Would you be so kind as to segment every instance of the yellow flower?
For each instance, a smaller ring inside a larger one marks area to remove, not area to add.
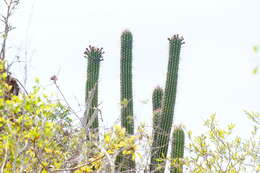
[[[104,140],[106,144],[108,144],[112,141],[111,140],[110,134],[105,134],[104,136]]]

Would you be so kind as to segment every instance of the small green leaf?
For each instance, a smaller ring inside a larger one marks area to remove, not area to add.
[[[3,34],[0,36],[4,39],[7,39],[7,34],[3,33],[5,34]]]
[[[150,99],[145,99],[147,100],[141,100],[141,103],[146,104],[148,104],[149,100]]]
[[[260,46],[258,45],[254,46],[253,45],[253,49],[254,53],[258,53],[260,49]]]
[[[258,66],[257,66],[252,70],[252,74],[255,74],[253,75],[257,74],[259,69],[258,70]]]
[[[35,83],[39,84],[40,81],[39,78],[35,78]]]

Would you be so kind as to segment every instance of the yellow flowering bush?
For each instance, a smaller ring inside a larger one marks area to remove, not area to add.
[[[58,102],[51,101],[47,95],[41,93],[41,89],[38,84],[40,82],[36,79],[36,86],[33,87],[32,91],[26,94],[20,93],[18,96],[10,94],[10,97],[5,97],[11,88],[6,82],[7,75],[4,71],[5,66],[4,62],[0,62],[0,67],[2,72],[0,75],[0,172],[51,172],[73,171],[76,172],[91,172],[106,169],[106,165],[115,161],[110,160],[115,157],[119,152],[123,152],[123,154],[135,156],[136,146],[135,142],[136,138],[133,136],[127,136],[124,129],[117,125],[103,135],[100,141],[93,142],[86,140],[86,130],[82,127],[72,127],[72,121],[68,116],[70,113],[69,109]]]
[[[245,139],[238,136],[234,136],[234,131],[235,125],[231,123],[225,128],[220,128],[217,122],[215,114],[211,115],[205,122],[204,125],[208,128],[207,132],[198,136],[193,136],[191,131],[188,132],[188,137],[190,142],[187,147],[188,151],[184,160],[184,165],[186,165],[186,171],[194,173],[227,173],[254,172],[256,173],[260,171],[260,148],[258,128],[259,128],[259,114],[255,113],[246,112],[250,119],[256,122],[248,138]]]
[[[128,155],[133,160],[140,156],[138,161],[144,163],[137,163],[137,169],[148,171],[149,161],[149,152],[143,153],[141,158],[140,148],[144,151],[150,150],[149,145],[150,138],[144,126],[139,126],[136,135],[127,135],[125,129],[118,125],[113,126],[110,130],[106,130],[99,140],[89,141],[86,137],[86,131],[88,130],[81,126],[76,126],[72,125],[72,119],[68,117],[71,113],[70,108],[65,106],[58,101],[52,101],[47,95],[42,94],[38,79],[31,92],[14,95],[10,93],[11,86],[7,84],[6,80],[8,76],[4,69],[5,66],[2,60],[0,63],[0,166],[0,173],[24,172],[23,173],[31,172],[35,173],[40,172],[72,172],[79,173],[102,172],[116,172],[116,167],[115,162],[118,154]],[[199,136],[193,137],[191,132],[188,132],[189,143],[186,149],[185,157],[177,162],[171,158],[157,158],[162,161],[170,160],[172,165],[178,167],[184,166],[186,172],[201,173],[209,173],[214,172],[219,173],[260,172],[259,157],[259,137],[258,130],[260,122],[259,114],[254,112],[245,112],[248,116],[255,124],[249,139],[244,139],[232,136],[235,125],[230,123],[226,128],[219,128],[214,114],[203,124],[208,128],[208,132]]]
[[[27,94],[14,95],[10,94],[10,98],[5,95],[10,92],[11,87],[6,82],[7,75],[4,71],[4,62],[0,62],[0,66],[2,73],[0,73],[0,158],[1,172],[27,172],[34,171],[32,172],[46,171],[51,167],[60,168],[66,156],[66,146],[64,145],[68,139],[64,138],[64,134],[71,121],[66,115],[68,110],[59,103],[52,103],[45,94],[41,96],[39,92],[40,88],[37,86],[33,87],[33,91]]]

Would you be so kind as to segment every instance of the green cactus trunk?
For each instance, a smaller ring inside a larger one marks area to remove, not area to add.
[[[170,173],[183,173],[183,165],[180,159],[183,158],[184,154],[184,151],[185,135],[183,130],[180,126],[173,131],[172,144],[171,158],[172,158],[174,162],[174,166],[171,166]]]
[[[152,99],[153,113],[153,130],[155,131],[159,126],[160,115],[162,103],[163,93],[163,89],[159,86],[155,88],[152,95]]]
[[[103,59],[102,54],[104,53],[102,49],[97,48],[90,46],[88,47],[84,53],[86,58],[88,62],[87,67],[87,74],[86,89],[85,98],[86,106],[88,101],[92,102],[88,105],[90,105],[90,107],[86,107],[86,110],[89,109],[88,111],[85,111],[85,122],[87,126],[90,122],[91,123],[89,126],[91,130],[90,133],[94,132],[98,135],[98,127],[99,123],[98,122],[98,118],[97,114],[95,114],[98,102],[98,83],[99,75],[100,63]],[[92,94],[93,96],[91,100],[90,99],[90,95]],[[92,93],[90,92],[94,92],[94,94]],[[91,117],[94,116],[96,117]]]
[[[165,157],[167,156],[168,148],[170,138],[171,126],[172,128],[174,110],[177,88],[178,71],[181,46],[183,43],[183,38],[178,36],[179,35],[174,35],[173,37],[168,39],[169,41],[169,55],[168,68],[166,82],[163,99],[162,110],[160,117],[161,118],[160,123],[160,131],[154,136],[155,140],[156,148],[152,148],[152,150],[157,150],[155,155],[152,159],[151,161],[151,165],[161,164],[159,165],[161,166],[156,168],[159,169],[155,172],[157,173],[162,173],[164,172],[166,163],[164,162],[160,162],[156,161],[156,158],[160,158]],[[151,166],[150,169],[154,170],[154,166]]]
[[[132,84],[132,40],[133,40],[131,32],[127,31],[124,31],[121,36],[121,50],[120,69],[121,73],[120,74],[121,86],[120,84],[121,94],[121,123],[122,127],[126,128],[126,132],[129,134],[134,134],[134,128],[133,109],[133,105]]]
[[[152,137],[153,137],[151,149],[151,160],[150,169],[153,170],[154,170],[155,166],[156,163],[154,162],[156,154],[156,149],[157,145],[156,144],[157,140],[156,139],[158,136],[158,131],[162,131],[160,129],[160,120],[161,110],[163,95],[163,90],[162,88],[158,86],[153,91],[152,97],[153,115],[153,122]]]
[[[132,43],[133,39],[132,34],[130,31],[124,31],[121,36],[121,48],[120,69],[120,88],[121,94],[120,98],[121,106],[121,126],[125,128],[128,135],[133,135],[134,133],[134,125],[133,108],[133,104],[132,83]],[[130,156],[119,154],[119,155],[116,160],[116,164],[120,171],[127,171],[133,173],[135,169],[135,163],[131,158],[131,156]]]

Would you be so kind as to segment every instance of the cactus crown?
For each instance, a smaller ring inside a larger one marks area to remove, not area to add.
[[[103,55],[104,53],[103,48],[99,48],[89,45],[88,49],[87,47],[84,53],[84,57],[88,58],[92,58],[94,60],[99,61],[103,61]]]
[[[183,130],[185,126],[181,124],[177,125],[174,125],[173,130]]]
[[[132,40],[132,33],[128,30],[124,30],[122,33],[121,38],[128,36],[129,37],[127,38]]]
[[[132,56],[131,49],[132,51],[132,45],[133,37],[131,32],[127,30],[126,30],[122,32],[121,37],[121,50],[122,54],[121,52],[122,57],[120,58],[126,58],[127,55],[129,56]],[[130,52],[130,55],[128,55],[129,54]]]
[[[172,43],[176,41],[180,41],[182,46],[182,44],[185,44],[184,39],[183,37],[178,35],[179,34],[177,34],[167,39],[171,42],[169,43]]]

